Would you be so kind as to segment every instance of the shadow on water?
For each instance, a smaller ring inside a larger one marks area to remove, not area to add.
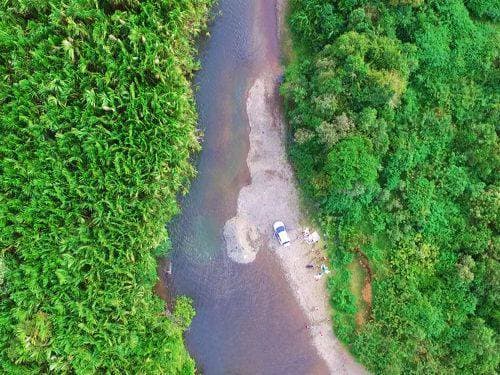
[[[182,214],[173,221],[169,228],[173,246],[173,274],[169,284],[174,294],[184,294],[193,298],[197,314],[186,337],[188,347],[200,370],[206,374],[322,374],[328,371],[312,344],[306,328],[307,321],[291,290],[275,257],[266,250],[260,251],[255,262],[248,265],[236,264],[227,257],[222,232],[224,223],[235,214],[238,192],[249,180],[246,158],[248,151],[248,121],[246,113],[246,97],[249,88],[257,76],[268,69],[275,69],[279,62],[279,46],[276,35],[276,13],[274,0],[220,0],[214,12],[215,18],[210,30],[211,37],[204,43],[200,58],[203,65],[196,78],[196,100],[199,113],[199,126],[205,133],[202,151],[197,162],[198,175],[192,184],[190,192],[181,202]],[[159,270],[162,278],[166,278],[164,270]]]

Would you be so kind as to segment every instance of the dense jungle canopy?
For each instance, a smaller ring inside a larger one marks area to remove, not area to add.
[[[381,374],[494,374],[498,370],[499,301],[500,296],[499,239],[500,186],[499,179],[500,152],[497,133],[499,121],[499,28],[500,7],[498,0],[398,0],[382,1],[360,0],[292,0],[289,20],[293,41],[293,51],[282,88],[292,135],[290,150],[305,197],[328,239],[328,250],[334,271],[329,283],[335,333],[370,371]]]
[[[195,68],[193,39],[204,27],[210,0],[68,0],[5,0],[0,7],[0,372],[10,374],[71,373],[154,374],[194,373],[194,363],[185,349],[182,336],[194,313],[188,300],[180,297],[170,317],[165,315],[165,303],[152,293],[157,279],[155,257],[169,247],[165,224],[177,211],[176,194],[185,190],[194,172],[188,160],[191,152],[198,149],[195,131],[196,115],[189,81]]]

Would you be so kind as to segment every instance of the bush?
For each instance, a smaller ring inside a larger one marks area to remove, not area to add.
[[[193,39],[204,26],[210,0],[176,1],[127,1],[92,2],[70,1],[5,1],[0,7],[0,103],[2,141],[0,145],[0,240],[2,275],[0,290],[0,368],[6,373],[194,373],[194,365],[183,345],[182,334],[193,315],[186,299],[180,299],[174,319],[166,317],[164,302],[152,293],[157,278],[154,248],[168,240],[164,224],[177,212],[176,193],[185,191],[194,171],[189,162],[189,155],[199,148],[195,136],[196,117],[189,80],[195,67]]]

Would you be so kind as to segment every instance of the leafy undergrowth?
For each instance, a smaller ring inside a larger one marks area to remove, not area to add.
[[[193,38],[204,28],[210,0],[138,1],[134,0],[74,1],[39,1],[7,0],[0,7],[0,176],[0,373],[112,373],[117,374],[194,373],[194,363],[185,349],[182,336],[194,313],[188,300],[180,297],[171,317],[166,317],[164,303],[152,293],[156,279],[155,256],[169,247],[165,224],[177,211],[176,194],[185,190],[194,172],[188,156],[199,147],[195,135],[196,117],[189,80],[197,64],[194,60]]]
[[[289,22],[294,42],[294,58],[287,68],[281,91],[285,99],[287,115],[293,137],[290,154],[306,199],[313,202],[317,220],[326,236],[333,275],[329,280],[335,333],[370,371],[382,374],[416,373],[483,374],[495,373],[498,365],[499,303],[499,232],[500,188],[498,180],[500,161],[497,127],[499,123],[498,4],[494,1],[432,0],[354,1],[292,0]],[[359,267],[360,254],[364,254],[372,273],[372,313],[365,312]]]

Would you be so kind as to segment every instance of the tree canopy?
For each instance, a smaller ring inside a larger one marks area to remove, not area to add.
[[[335,332],[367,368],[376,373],[438,373],[493,374],[498,370],[499,299],[499,240],[500,186],[498,181],[500,158],[497,130],[499,122],[498,20],[499,2],[451,0],[338,1],[312,0],[292,0],[289,19],[294,49],[281,89],[292,134],[290,153],[304,194],[314,206],[315,217],[327,238],[328,251],[334,272],[329,282]],[[372,297],[355,290],[353,272],[365,257],[369,268]]]

